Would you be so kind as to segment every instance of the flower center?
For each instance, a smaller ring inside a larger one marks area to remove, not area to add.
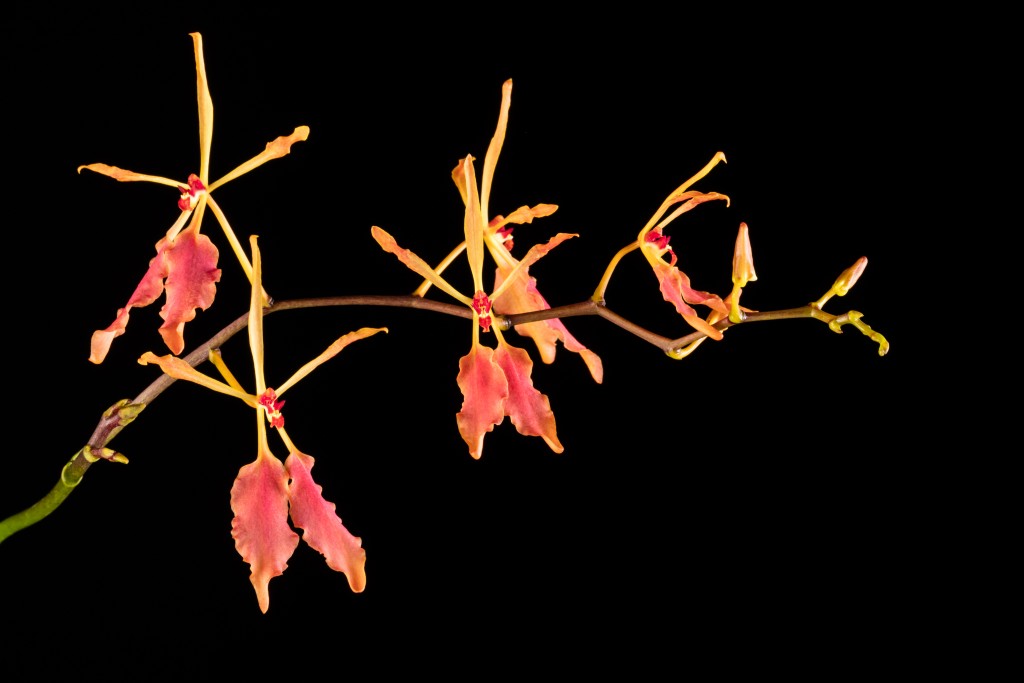
[[[284,401],[277,401],[277,396],[275,391],[271,388],[267,388],[265,392],[258,399],[260,405],[265,409],[269,421],[272,427],[279,428],[284,426],[284,418],[281,412],[281,409],[285,403]]]
[[[478,291],[474,296],[472,303],[473,310],[478,314],[479,323],[485,332],[489,331],[492,321],[490,315],[491,303],[487,295],[482,291]]]
[[[193,208],[198,197],[207,190],[204,185],[197,175],[191,173],[188,178],[188,186],[179,186],[181,196],[178,202],[179,208],[183,211],[188,211]]]
[[[657,229],[649,231],[645,238],[648,243],[653,243],[659,250],[670,249],[669,245],[670,237],[662,233]]]
[[[501,237],[503,245],[510,253],[514,246],[513,238],[512,234],[513,230],[513,226],[509,225],[505,225],[496,231],[497,235]]]
[[[671,255],[670,265],[674,265],[677,260],[675,253],[669,244],[670,240],[670,236],[665,235],[658,229],[652,229],[645,237],[646,242],[655,246],[659,251],[658,257],[663,256],[668,251]]]

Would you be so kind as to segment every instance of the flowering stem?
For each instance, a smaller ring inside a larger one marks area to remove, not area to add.
[[[114,462],[128,462],[124,456],[106,447],[110,440],[141,413],[154,400],[176,380],[162,374],[132,400],[122,400],[105,411],[87,444],[71,458],[61,471],[60,479],[47,495],[28,508],[0,521],[0,542],[20,530],[39,522],[58,508],[79,483],[90,466],[100,458]],[[596,315],[657,347],[671,357],[682,357],[678,352],[688,345],[707,336],[697,331],[683,337],[672,339],[654,333],[609,310],[603,300],[591,299],[580,303],[530,312],[495,317],[495,326],[504,331],[520,324],[557,318]],[[418,296],[400,296],[370,295],[298,299],[271,303],[264,311],[264,316],[286,310],[340,306],[378,306],[422,309],[471,320],[473,312],[464,306],[428,300]],[[854,310],[837,316],[825,312],[815,303],[800,307],[768,312],[746,312],[741,322],[737,323],[724,319],[713,324],[719,331],[743,323],[803,318],[812,318],[826,323],[833,331],[840,333],[843,325],[852,325],[879,345],[879,355],[885,355],[889,347],[884,337],[862,322],[862,314]],[[247,326],[249,315],[240,316],[207,341],[182,359],[195,368],[210,359],[210,354]]]
[[[655,346],[670,355],[695,341],[706,338],[704,333],[696,331],[679,338],[671,339],[652,332],[611,311],[602,301],[589,300],[580,303],[521,314],[502,316],[497,323],[507,330],[515,325],[553,318],[563,318],[584,315],[597,315]],[[885,355],[889,347],[883,336],[867,328],[861,330],[860,314],[854,311],[838,316],[824,312],[813,303],[806,306],[775,311],[755,312],[746,312],[741,323],[734,323],[725,318],[711,325],[716,329],[725,330],[737,324],[803,318],[813,318],[826,323],[834,331],[839,332],[842,325],[853,324],[867,336],[881,345],[879,355]]]

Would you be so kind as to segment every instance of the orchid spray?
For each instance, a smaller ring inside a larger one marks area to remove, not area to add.
[[[360,516],[360,510],[329,500],[312,477],[314,458],[301,450],[286,429],[284,394],[315,369],[353,343],[389,330],[382,326],[329,333],[336,341],[282,382],[270,385],[264,355],[264,330],[271,316],[314,308],[359,306],[382,312],[391,306],[416,309],[469,324],[467,344],[442,357],[462,395],[462,406],[423,405],[419,410],[439,412],[438,419],[451,420],[472,459],[482,457],[484,438],[507,418],[521,435],[538,437],[556,454],[567,450],[556,428],[557,392],[550,396],[534,386],[534,354],[544,364],[554,363],[558,344],[583,361],[593,383],[602,384],[606,367],[596,351],[602,340],[589,337],[585,346],[565,327],[565,318],[593,315],[661,351],[669,362],[689,357],[706,340],[723,343],[728,330],[754,322],[814,319],[838,333],[853,328],[875,343],[881,357],[889,351],[889,341],[867,324],[861,311],[825,312],[832,298],[845,296],[866,271],[867,258],[863,256],[837,275],[829,289],[804,305],[761,312],[739,302],[747,287],[758,280],[751,249],[759,237],[746,222],[739,222],[733,253],[718,256],[733,288],[716,294],[683,272],[669,231],[688,220],[688,213],[709,202],[730,203],[728,194],[697,188],[727,156],[721,151],[668,195],[647,221],[609,231],[622,237],[588,299],[554,305],[542,294],[531,266],[553,263],[587,235],[584,231],[558,232],[523,249],[524,238],[512,230],[557,213],[558,205],[530,202],[501,215],[492,210],[492,191],[511,118],[512,80],[502,83],[497,125],[478,172],[476,157],[466,153],[450,172],[464,209],[461,224],[441,225],[434,232],[450,251],[437,265],[431,265],[378,225],[369,226],[373,241],[418,276],[406,293],[326,294],[315,298],[276,300],[268,293],[262,253],[250,228],[248,253],[215,196],[221,187],[288,153],[297,142],[310,140],[310,127],[302,126],[272,140],[261,151],[217,179],[210,179],[213,107],[200,33],[192,33],[199,121],[199,168],[177,180],[92,162],[78,167],[123,182],[153,182],[173,189],[177,212],[169,228],[159,228],[155,252],[141,280],[106,328],[81,332],[81,349],[89,341],[88,361],[100,365],[112,352],[112,341],[125,333],[130,313],[165,296],[159,331],[168,353],[145,352],[138,361],[162,370],[136,397],[115,401],[59,473],[57,484],[35,504],[0,521],[0,541],[48,517],[81,482],[90,465],[100,461],[127,463],[129,459],[108,444],[179,379],[241,401],[255,411],[256,458],[240,468],[225,502],[233,515],[230,536],[241,559],[248,564],[260,611],[269,610],[269,580],[282,574],[301,540],[324,556],[329,567],[344,574],[352,591],[362,592],[367,582],[363,541],[348,531],[337,511]],[[669,305],[666,326],[680,325],[682,333],[661,335],[613,311],[608,304],[609,286],[626,258],[642,258],[651,269],[650,293]],[[213,304],[218,282],[236,276],[248,279],[248,302],[233,302],[244,313],[186,353],[185,326]],[[228,370],[220,350],[245,330],[255,374],[249,388]],[[240,268],[221,273],[217,244],[202,230],[205,211],[211,210]],[[448,269],[464,254],[469,275],[463,283]],[[359,355],[377,354],[376,341],[358,346]],[[295,363],[275,353],[274,377],[279,363]],[[272,448],[270,431],[276,432],[282,444]],[[208,362],[220,376],[198,370]],[[339,260],[358,260],[359,254],[339,254]],[[395,233],[409,234],[408,226],[396,226]],[[444,297],[430,298],[436,288]],[[402,440],[398,432],[387,443]]]

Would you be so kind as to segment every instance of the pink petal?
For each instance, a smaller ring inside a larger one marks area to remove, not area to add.
[[[185,323],[194,319],[197,307],[205,310],[212,304],[216,291],[215,283],[220,280],[221,270],[217,267],[218,251],[208,237],[198,233],[196,227],[192,226],[178,234],[171,249],[166,253],[167,273],[165,282],[166,302],[159,314],[166,320],[159,330],[166,344],[176,356],[184,350],[183,330]]]
[[[268,451],[264,451],[255,461],[241,468],[231,490],[231,507],[235,515],[232,521],[232,533],[237,551],[251,567],[251,581],[257,593],[260,608],[265,614],[269,607],[268,585],[271,578],[281,575],[287,567],[287,562],[298,545],[299,537],[288,524],[288,512],[287,473],[283,464]]]
[[[481,457],[485,432],[489,432],[504,419],[504,403],[509,394],[508,385],[503,370],[493,359],[493,350],[487,347],[475,346],[470,352],[460,360],[460,371],[457,377],[457,382],[464,396],[462,408],[456,417],[460,433],[469,447],[471,456],[477,459]]]
[[[164,280],[168,271],[167,252],[174,248],[167,238],[163,238],[156,245],[157,254],[151,259],[148,269],[124,308],[119,309],[115,320],[107,329],[95,331],[92,337],[90,361],[97,364],[102,363],[114,339],[124,333],[129,319],[130,308],[149,305],[157,299],[164,289]]]
[[[594,380],[600,384],[603,379],[603,364],[599,356],[585,347],[571,334],[560,320],[558,318],[516,325],[514,330],[521,335],[531,337],[536,345],[543,363],[550,364],[556,359],[556,341],[561,340],[567,350],[580,354],[587,366]],[[537,289],[536,278],[530,277],[525,269],[515,275],[516,279],[493,303],[495,311],[502,314],[513,314],[550,309],[549,305]],[[496,273],[495,288],[499,286],[504,277],[500,268]]]
[[[689,278],[675,266],[660,263],[652,268],[658,278],[664,299],[674,305],[678,313],[692,326],[699,331],[716,340],[722,340],[722,333],[700,318],[695,311],[689,304],[702,304],[728,316],[728,308],[718,296],[706,292],[695,290],[691,287]]]
[[[505,412],[521,434],[529,436],[540,436],[558,454],[564,450],[557,437],[554,417],[548,397],[534,388],[531,377],[533,365],[532,361],[525,350],[502,343],[494,354],[496,362],[501,366],[508,384],[508,398],[505,403]]]
[[[556,318],[547,320],[540,323],[555,331],[556,335],[563,343],[567,350],[580,354],[595,382],[599,384],[603,382],[603,362],[598,355],[584,346],[571,334],[560,320]]]
[[[364,567],[366,556],[359,538],[354,536],[343,526],[342,521],[336,513],[336,505],[322,497],[322,488],[313,481],[311,471],[315,461],[311,456],[296,452],[290,455],[286,461],[286,467],[291,478],[289,485],[290,514],[293,524],[303,530],[302,540],[325,556],[329,567],[346,575],[352,592],[360,592],[365,589],[366,579]]]

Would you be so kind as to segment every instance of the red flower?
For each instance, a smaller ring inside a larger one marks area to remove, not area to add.
[[[248,277],[252,280],[252,268],[226,218],[211,195],[215,189],[272,159],[289,154],[292,143],[308,139],[309,128],[301,125],[289,136],[282,136],[267,144],[265,150],[213,183],[209,182],[209,160],[212,137],[213,106],[207,83],[200,33],[192,33],[196,64],[200,139],[200,172],[189,176],[185,183],[163,177],[142,174],[101,163],[80,166],[77,170],[87,169],[123,182],[140,181],[156,183],[173,187],[179,191],[178,207],[183,212],[156,245],[156,254],[126,305],[118,310],[115,320],[105,329],[93,333],[89,361],[100,363],[104,360],[114,339],[125,332],[131,308],[152,304],[162,293],[166,293],[166,302],[159,313],[164,320],[160,332],[168,348],[177,356],[184,350],[183,330],[186,323],[194,319],[196,309],[207,309],[213,302],[221,271],[217,266],[219,252],[208,237],[199,232],[206,205],[213,211]]]
[[[224,377],[222,381],[203,374],[181,359],[170,355],[159,357],[147,352],[138,360],[142,364],[157,363],[168,376],[189,381],[240,399],[267,416],[257,421],[257,459],[240,469],[231,491],[232,533],[238,552],[251,567],[251,581],[256,591],[260,608],[265,613],[269,607],[269,580],[283,573],[300,540],[291,525],[303,530],[302,540],[325,556],[330,568],[345,573],[352,591],[359,592],[365,588],[365,553],[359,540],[344,527],[333,502],[326,500],[311,474],[315,459],[298,450],[285,430],[280,396],[319,365],[336,355],[349,344],[387,329],[383,328],[363,328],[340,337],[318,357],[306,364],[276,390],[267,386],[264,375],[263,297],[260,255],[254,235],[251,239],[253,276],[249,323],[249,337],[255,371],[257,389],[255,394],[248,393],[227,369],[218,353],[212,353],[210,359]],[[283,464],[269,449],[267,423],[277,431],[290,452]]]
[[[465,188],[466,207],[464,223],[465,248],[473,278],[474,292],[472,297],[462,293],[444,279],[441,274],[412,252],[399,246],[390,234],[375,225],[371,231],[378,244],[428,281],[473,310],[473,329],[471,349],[460,361],[457,381],[464,397],[462,408],[457,415],[457,424],[473,458],[482,456],[483,437],[508,416],[519,432],[525,435],[540,436],[556,453],[564,450],[557,437],[554,417],[548,398],[532,385],[532,362],[526,352],[507,343],[499,325],[493,325],[491,306],[516,279],[518,273],[546,254],[555,246],[574,235],[559,233],[546,244],[532,247],[506,280],[489,295],[483,290],[482,272],[484,255],[483,243],[486,224],[481,213],[481,197],[478,193],[472,156],[467,156],[453,173],[460,188]],[[480,343],[480,329],[494,332],[498,345],[495,350]]]
[[[549,305],[538,289],[536,278],[530,275],[528,267],[522,265],[512,254],[513,242],[512,233],[514,225],[531,223],[534,219],[551,215],[559,208],[554,204],[542,204],[520,207],[507,216],[498,215],[493,218],[488,217],[489,195],[494,173],[505,137],[511,100],[512,80],[503,83],[501,107],[497,127],[485,157],[482,188],[479,199],[483,223],[483,242],[496,265],[494,288],[503,292],[500,296],[495,296],[493,302],[495,312],[507,315],[550,309]],[[556,342],[561,341],[567,350],[580,354],[595,381],[599,383],[603,380],[603,366],[599,356],[579,342],[558,318],[515,325],[516,333],[532,338],[544,363],[553,363],[556,356]],[[464,202],[469,200],[461,165],[452,172]],[[468,243],[463,241],[435,271],[440,274]],[[432,284],[429,280],[415,292],[421,297]]]

